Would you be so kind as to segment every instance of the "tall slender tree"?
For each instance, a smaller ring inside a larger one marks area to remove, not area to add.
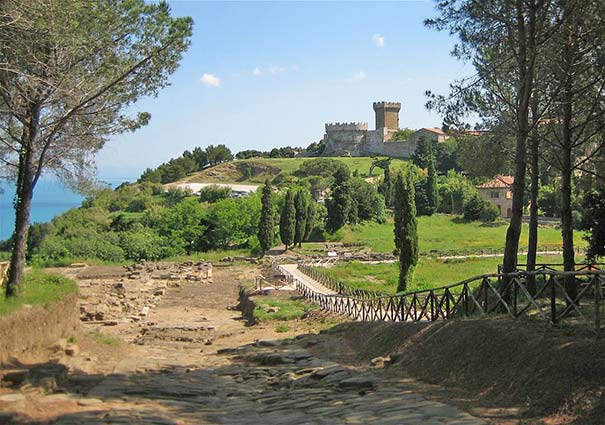
[[[326,229],[332,233],[338,230],[344,226],[350,218],[353,205],[353,200],[351,195],[350,172],[347,166],[336,170],[334,174],[334,182],[331,188],[331,197],[326,203],[328,215],[326,225]]]
[[[296,211],[293,190],[289,189],[286,194],[280,218],[280,226],[279,226],[281,241],[284,243],[286,251],[294,242],[296,227]]]
[[[273,191],[269,179],[267,179],[263,188],[261,203],[261,211],[258,232],[258,237],[263,256],[273,245],[275,233],[274,230],[274,216],[273,195]]]
[[[426,181],[426,188],[425,186],[428,207],[427,210],[429,216],[435,213],[439,204],[439,192],[437,182],[436,157],[433,150],[428,160],[427,167],[428,175]]]
[[[307,225],[308,215],[308,205],[309,201],[307,197],[303,191],[299,190],[295,196],[295,201],[296,219],[295,230],[294,245],[298,244],[299,247],[302,246],[305,236],[305,230]]]
[[[316,218],[316,206],[314,201],[311,197],[307,205],[307,219],[305,224],[304,241],[308,241],[310,237],[314,227]]]
[[[536,79],[536,61],[547,48],[546,42],[552,35],[553,25],[558,19],[555,8],[555,2],[544,0],[498,0],[486,2],[470,0],[439,1],[437,7],[441,15],[436,19],[427,21],[427,25],[459,35],[460,43],[454,51],[459,57],[471,60],[478,73],[469,81],[464,81],[454,85],[452,99],[431,96],[428,106],[434,106],[438,103],[444,104],[443,110],[448,125],[460,125],[458,117],[469,112],[477,113],[488,127],[498,122],[510,122],[515,135],[514,176],[511,219],[506,235],[503,264],[503,272],[511,272],[516,269],[524,203],[524,195],[527,160],[527,141],[531,128],[529,120],[530,103]],[[509,286],[503,278],[503,288]]]
[[[394,236],[395,244],[399,257],[399,268],[398,291],[405,291],[408,287],[412,280],[414,266],[417,264],[418,256],[418,241],[414,187],[411,174],[409,171],[404,174],[400,173],[396,177],[393,194],[394,230]]]
[[[71,185],[81,188],[92,180],[94,172],[94,154],[102,147],[109,136],[136,129],[150,121],[150,114],[140,113],[135,117],[128,117],[126,112],[139,98],[156,95],[168,82],[168,77],[177,69],[182,53],[188,48],[192,25],[191,18],[172,18],[166,2],[147,3],[143,0],[116,1],[112,0],[3,0],[0,6],[0,159],[8,175],[16,180],[15,208],[16,216],[9,275],[6,293],[10,296],[17,293],[22,278],[33,191],[44,172],[52,172]]]

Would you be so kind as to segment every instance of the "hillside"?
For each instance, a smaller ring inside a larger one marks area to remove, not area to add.
[[[255,159],[237,160],[220,164],[190,175],[174,183],[176,184],[189,183],[239,183],[262,184],[267,177],[274,177],[280,174],[290,174],[298,169],[303,162],[311,160],[316,158],[253,158]],[[335,159],[343,162],[349,167],[352,173],[356,171],[363,176],[367,176],[372,162],[373,158],[369,157],[336,157],[330,159]],[[392,159],[391,168],[396,169],[403,164],[402,160]],[[376,168],[371,175],[377,176],[382,174],[382,169]]]

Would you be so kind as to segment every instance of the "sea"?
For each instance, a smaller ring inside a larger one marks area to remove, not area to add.
[[[85,196],[78,194],[66,187],[59,180],[48,177],[46,178],[41,178],[35,187],[32,202],[30,222],[33,223],[37,222],[39,223],[46,222],[72,208],[80,207]],[[0,240],[6,240],[11,236],[14,230],[15,216],[14,206],[15,188],[14,183],[4,182],[0,182]],[[101,181],[107,183],[110,187],[114,188],[124,182],[132,181],[136,180],[136,177],[112,177],[108,178],[100,178]]]

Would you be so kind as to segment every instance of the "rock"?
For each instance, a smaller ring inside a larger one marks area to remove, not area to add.
[[[164,296],[166,290],[163,288],[159,288],[155,290],[153,294],[155,296]]]
[[[11,386],[19,386],[23,384],[27,377],[28,371],[24,369],[25,370],[18,370],[6,372],[2,378],[2,382],[10,385]]]
[[[65,354],[69,356],[75,356],[79,354],[80,350],[78,345],[74,344],[68,344],[65,349]]]
[[[261,340],[255,343],[255,345],[262,347],[272,347],[279,346],[281,342],[277,341]]]
[[[118,321],[114,320],[107,320],[103,322],[104,327],[105,326],[116,326],[120,323]]]
[[[9,393],[11,394],[0,395],[0,402],[10,403],[23,402],[25,399],[24,395],[23,395],[19,393]]]
[[[80,406],[86,407],[89,406],[95,406],[103,403],[103,401],[99,399],[93,398],[85,398],[87,399],[82,399],[78,400],[77,404]]]
[[[371,365],[374,367],[383,367],[390,364],[391,360],[390,356],[384,356],[386,357],[378,356],[380,357],[376,357],[371,360]]]
[[[280,310],[279,307],[273,306],[271,307],[269,307],[266,311],[269,313],[275,313],[279,311]]]
[[[204,345],[211,345],[213,344],[212,340],[208,339],[204,342]]]
[[[87,267],[87,264],[85,263],[72,263],[68,266],[71,268],[82,268]]]
[[[148,306],[146,306],[142,308],[139,314],[140,316],[144,317],[148,315],[150,310]]]
[[[316,370],[313,374],[313,376],[315,376],[321,379],[329,375],[339,373],[347,372],[347,369],[339,365],[334,365],[336,366],[324,367],[326,368]]]
[[[375,380],[373,378],[360,376],[349,378],[341,380],[338,385],[341,388],[351,389],[374,388],[376,384]]]

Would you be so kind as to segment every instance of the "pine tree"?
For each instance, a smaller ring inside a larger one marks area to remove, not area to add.
[[[296,212],[294,199],[294,195],[291,189],[286,194],[285,200],[280,219],[280,234],[281,240],[284,244],[287,251],[288,246],[292,245],[294,241],[296,222]]]
[[[308,217],[308,199],[305,195],[305,193],[301,190],[296,193],[295,198],[296,221],[295,228],[294,245],[298,244],[299,248],[304,240],[306,225]]]
[[[261,212],[258,233],[258,237],[262,252],[262,256],[272,247],[274,239],[274,220],[273,197],[272,188],[268,179],[267,179],[264,186],[261,201]]]
[[[414,186],[412,181],[412,177],[408,171],[405,176],[399,173],[396,179],[393,196],[394,224],[394,232],[396,249],[399,255],[400,272],[399,276],[398,291],[405,291],[412,278],[413,267],[416,265],[418,258],[418,241],[416,215],[416,209],[414,199]]]
[[[332,196],[327,203],[327,216],[326,229],[328,232],[333,233],[343,227],[349,219],[353,201],[351,196],[350,175],[348,168],[340,168],[334,174],[334,182],[331,188]]]

